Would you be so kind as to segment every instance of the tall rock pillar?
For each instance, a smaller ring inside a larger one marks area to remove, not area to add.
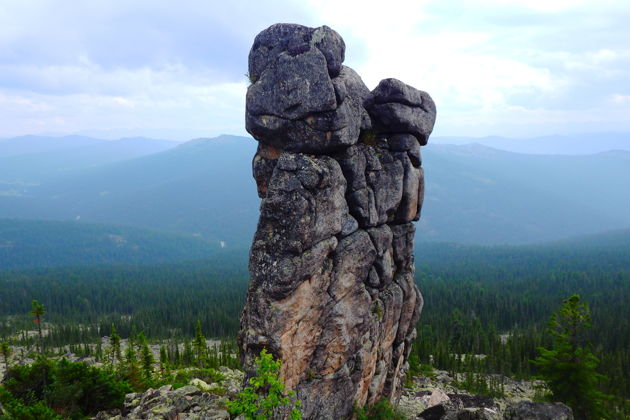
[[[304,419],[337,419],[346,417],[355,405],[373,404],[383,397],[397,399],[422,305],[422,296],[414,283],[413,246],[415,227],[411,222],[419,219],[424,184],[419,145],[425,145],[434,125],[436,109],[429,95],[394,79],[384,79],[371,93],[355,71],[344,65],[345,41],[329,27],[310,28],[291,24],[275,24],[257,35],[249,55],[249,85],[246,103],[246,129],[260,143],[252,164],[261,202],[260,217],[250,254],[251,280],[241,322],[239,345],[243,362],[251,368],[254,359],[264,347],[283,362],[282,376],[302,401]]]

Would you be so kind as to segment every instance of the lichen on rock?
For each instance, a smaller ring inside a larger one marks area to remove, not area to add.
[[[346,47],[340,35],[328,27],[312,28],[291,24],[276,24],[258,34],[249,55],[250,84],[246,100],[246,129],[260,143],[252,165],[261,201],[260,216],[250,255],[251,280],[241,322],[239,345],[247,375],[252,375],[253,361],[263,348],[284,361],[281,376],[302,402],[304,418],[334,419],[348,417],[354,405],[373,404],[382,398],[398,399],[423,299],[413,280],[413,239],[423,200],[424,180],[419,147],[426,144],[435,122],[435,105],[428,94],[394,79],[384,79],[371,93],[355,71],[343,65]]]

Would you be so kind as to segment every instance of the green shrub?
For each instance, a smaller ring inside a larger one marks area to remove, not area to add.
[[[26,405],[18,399],[14,398],[12,394],[0,385],[0,402],[3,406],[4,414],[0,408],[0,419],[13,420],[63,420],[63,417],[60,416],[42,402],[38,402],[32,405]]]
[[[360,408],[355,408],[356,420],[405,420],[405,416],[396,410],[388,399],[384,398],[372,406]]]
[[[82,363],[72,363],[64,359],[58,362],[40,360],[28,366],[16,366],[10,369],[4,382],[1,400],[13,418],[20,419],[43,419],[56,418],[40,414],[48,410],[58,414],[66,418],[79,419],[106,409],[122,406],[123,401],[126,393],[131,392],[131,388],[128,383],[116,379],[113,374],[98,368]]]
[[[249,379],[250,386],[246,386],[238,395],[236,399],[228,402],[228,410],[231,415],[237,416],[242,414],[247,420],[264,420],[273,418],[275,413],[284,410],[290,410],[290,419],[297,420],[302,418],[300,410],[301,402],[297,399],[294,391],[286,391],[282,379],[278,377],[281,367],[281,361],[273,358],[264,348],[256,359],[256,376]]]

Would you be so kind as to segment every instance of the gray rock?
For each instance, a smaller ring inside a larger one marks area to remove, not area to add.
[[[405,223],[419,220],[424,196],[424,173],[422,168],[415,167],[407,154],[401,153],[396,156],[401,162],[403,168],[402,195],[394,220],[397,223]]]
[[[486,408],[465,408],[460,410],[447,413],[444,417],[444,420],[500,420],[501,418],[500,414],[495,410],[490,409]]]
[[[388,142],[390,150],[395,151],[409,151],[415,149],[419,150],[420,146],[417,139],[414,135],[410,134],[395,134],[388,137]]]
[[[98,420],[113,419],[124,420],[153,419],[180,419],[199,420],[203,419],[210,420],[227,420],[231,417],[225,409],[225,398],[208,392],[202,392],[195,386],[186,386],[172,391],[170,384],[159,389],[150,389],[142,393],[131,393],[126,396],[123,409],[116,409],[99,412],[93,419]]]
[[[386,133],[402,133],[413,134],[421,145],[426,145],[433,128],[436,116],[436,108],[434,102],[427,93],[408,86],[396,79],[391,78],[382,80],[365,101],[364,105],[372,119],[376,129]]]
[[[318,28],[311,28],[300,25],[279,23],[271,26],[257,35],[249,54],[249,74],[251,79],[255,80],[259,79],[264,70],[270,65],[277,56],[284,52],[290,55],[295,56],[311,50],[315,47],[323,54],[326,61],[326,65],[331,77],[335,77],[339,74],[345,54],[345,43],[338,33],[326,26]]]
[[[342,229],[340,235],[341,238],[344,238],[355,232],[358,228],[358,224],[357,220],[348,213],[348,214],[344,215],[344,218],[342,224]]]
[[[561,403],[550,403],[540,402],[522,401],[518,403],[510,406],[506,410],[504,418],[508,420],[571,420],[574,418],[571,408]]]
[[[407,151],[407,154],[412,163],[414,167],[418,168],[420,167],[422,163],[421,152],[420,147],[418,147]]]
[[[248,112],[254,115],[271,115],[292,120],[305,118],[311,113],[334,111],[337,105],[334,88],[326,68],[326,61],[324,56],[318,49],[311,49],[301,54],[293,56],[285,52],[279,54],[261,74],[259,79],[248,88],[246,101]]]
[[[398,103],[412,107],[422,107],[427,100],[427,94],[404,83],[394,78],[389,78],[380,81],[376,88],[372,91],[366,101],[366,106],[370,106],[375,104]]]
[[[314,30],[311,39],[314,44],[325,56],[330,77],[337,77],[342,69],[342,64],[345,58],[345,43],[339,34],[327,26],[325,25]]]
[[[361,129],[371,127],[371,121],[362,103],[370,92],[357,74],[341,64],[344,58],[345,46],[340,36],[329,27],[309,28],[299,25],[280,24],[272,26],[258,35],[250,52],[249,63],[250,77],[253,83],[249,86],[246,99],[246,129],[257,139],[278,148],[295,152],[320,153],[341,149],[357,142]]]
[[[268,185],[272,175],[278,159],[282,151],[264,143],[259,143],[257,152],[252,161],[252,170],[255,181],[256,181],[258,194],[261,199],[266,197]]]
[[[250,253],[250,283],[237,342],[246,371],[244,382],[255,373],[254,359],[264,348],[283,361],[281,375],[301,400],[304,419],[347,418],[355,406],[373,404],[384,397],[396,400],[400,395],[417,322],[423,305],[422,295],[413,282],[413,241],[415,228],[411,222],[419,218],[424,182],[419,149],[429,136],[435,117],[435,106],[427,94],[390,78],[370,92],[357,73],[342,64],[346,47],[337,33],[326,27],[313,29],[297,25],[275,24],[257,36],[248,58],[251,81],[246,100],[246,128],[260,143],[251,165],[261,201],[259,222]]]
[[[269,114],[259,115],[251,113],[247,108],[246,117],[246,129],[256,139],[267,143],[279,148],[291,151],[318,154],[339,150],[356,143],[359,136],[360,123],[353,119],[354,110],[347,101],[333,111],[313,113],[303,119],[297,120],[292,120]]]

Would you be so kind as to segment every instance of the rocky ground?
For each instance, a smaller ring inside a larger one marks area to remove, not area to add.
[[[192,379],[189,385],[174,390],[170,384],[157,389],[150,389],[142,393],[131,393],[126,396],[123,408],[101,412],[93,420],[104,420],[108,419],[119,420],[153,419],[186,420],[230,420],[226,407],[226,403],[229,398],[235,395],[240,391],[243,378],[242,372],[225,368],[220,368],[224,379],[219,383],[208,384],[199,379]]]
[[[412,384],[404,388],[403,393],[398,403],[398,410],[409,419],[438,420],[497,420],[501,419],[520,420],[564,420],[573,419],[571,409],[561,403],[549,403],[533,402],[537,389],[545,384],[539,381],[518,381],[505,377],[500,377],[496,375],[488,375],[489,379],[502,380],[504,396],[500,398],[491,398],[486,396],[474,395],[467,391],[455,386],[455,381],[446,371],[436,371],[432,377],[421,376],[414,379]]]
[[[473,395],[462,389],[453,386],[453,379],[445,372],[437,370],[435,378],[417,377],[410,386],[405,387],[397,408],[407,419],[433,420],[573,420],[571,410],[562,404],[532,402],[538,383],[529,381],[516,381],[505,377],[504,397],[495,399],[485,396]],[[184,420],[184,419],[197,420],[230,419],[225,404],[228,398],[238,393],[243,376],[242,372],[221,368],[225,380],[220,383],[207,384],[194,378],[189,385],[175,390],[169,385],[156,389],[150,389],[143,393],[128,394],[122,409],[99,413],[93,420],[113,419],[118,420],[153,419]]]
[[[504,396],[500,398],[492,398],[473,394],[456,386],[454,378],[447,371],[434,371],[431,377],[419,376],[404,388],[398,404],[399,411],[409,419],[438,420],[496,420],[500,419],[521,420],[567,420],[573,418],[570,409],[562,404],[540,403],[532,402],[539,387],[544,384],[539,381],[520,381],[494,375],[488,378],[497,382],[502,381]],[[220,368],[224,379],[219,383],[206,383],[199,379],[194,379],[185,387],[174,389],[169,385],[156,389],[150,389],[143,393],[127,394],[123,408],[99,413],[95,420],[113,419],[117,420],[158,419],[196,420],[229,419],[225,402],[240,391],[243,375],[242,371]],[[26,364],[35,361],[25,356],[34,349],[15,348],[10,363]],[[71,353],[66,353],[58,357],[64,357],[71,361],[81,361],[98,365],[92,357],[79,357]],[[4,363],[0,367],[0,378],[4,376]],[[156,354],[159,350],[159,345],[152,345],[152,349]],[[219,342],[209,340],[208,345],[215,345]],[[103,343],[104,349],[108,343]]]

